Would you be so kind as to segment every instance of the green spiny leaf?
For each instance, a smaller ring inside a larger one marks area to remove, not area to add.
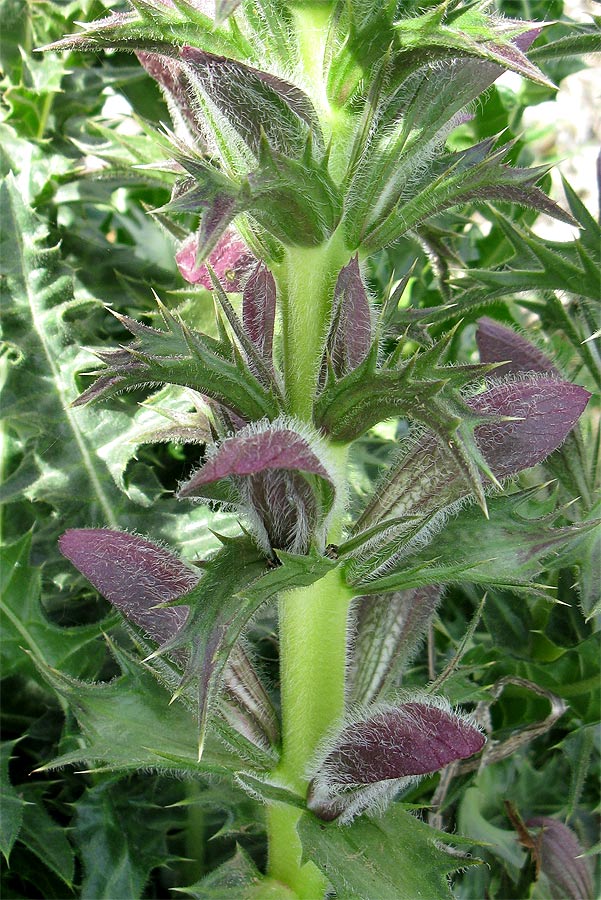
[[[392,805],[383,818],[373,819],[363,816],[347,827],[332,824],[325,824],[309,813],[302,817],[299,828],[304,854],[322,869],[340,896],[352,900],[413,900],[417,897],[426,897],[430,900],[446,900],[452,896],[447,880],[449,874],[474,861],[452,855],[442,848],[449,843],[457,844],[457,836],[436,831],[414,817],[399,805]]]

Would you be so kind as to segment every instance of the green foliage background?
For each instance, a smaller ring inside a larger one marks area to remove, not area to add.
[[[125,335],[105,306],[136,317],[155,315],[154,291],[208,330],[211,307],[205,292],[185,286],[175,267],[173,236],[146,210],[168,201],[169,187],[159,173],[130,167],[153,161],[159,151],[145,135],[146,121],[169,121],[168,112],[155,85],[129,54],[40,53],[36,50],[108,10],[109,2],[1,0],[3,95],[0,125],[2,191],[3,387],[0,455],[3,742],[1,746],[3,897],[160,898],[189,884],[188,896],[217,898],[229,876],[256,871],[264,863],[263,808],[232,785],[171,779],[165,772],[116,776],[110,772],[43,768],[56,757],[75,755],[81,739],[69,702],[85,708],[93,730],[111,721],[114,730],[98,736],[118,750],[120,715],[139,719],[144,735],[155,728],[147,706],[136,706],[139,674],[126,662],[130,640],[109,608],[59,557],[56,540],[65,527],[105,525],[153,534],[198,560],[216,546],[205,510],[177,503],[172,491],[200,454],[195,445],[145,444],[145,432],[163,422],[163,406],[187,408],[182,393],[169,387],[138,406],[136,394],[77,411],[68,406],[87,383],[93,356],[82,347],[116,346]],[[459,898],[545,896],[506,816],[506,800],[524,817],[549,814],[568,821],[588,849],[595,846],[598,775],[599,541],[593,532],[559,556],[541,581],[549,587],[525,596],[492,587],[480,617],[473,619],[485,587],[451,588],[429,645],[437,673],[462,649],[461,665],[446,679],[445,691],[454,703],[488,702],[497,741],[512,740],[513,752],[480,772],[460,771],[441,803],[444,826],[462,835],[488,865],[469,867],[454,883]],[[436,336],[461,319],[452,344],[452,359],[462,363],[474,358],[472,322],[492,300],[495,318],[529,328],[555,350],[566,374],[591,390],[599,390],[599,357],[589,337],[598,327],[599,224],[568,186],[567,201],[582,227],[577,237],[558,246],[531,233],[532,212],[461,209],[435,219],[421,243],[408,239],[373,258],[370,285],[378,292],[415,266],[397,318],[417,336],[426,321]],[[533,513],[579,498],[565,514],[567,522],[598,516],[598,422],[593,415],[553,462],[556,483],[531,498]],[[563,1],[509,0],[498,4],[507,15],[556,20],[530,54],[556,84],[583,65],[578,55],[599,48],[598,22],[576,26],[563,15]],[[521,122],[525,108],[554,98],[552,90],[523,82],[516,90],[493,86],[472,119],[451,136],[456,150],[503,129],[514,139],[513,163],[539,162]],[[355,492],[359,500],[406,425],[400,422],[372,431],[354,450]],[[254,623],[251,638],[274,679],[273,621],[268,611]],[[346,898],[349,860],[354,852],[337,831],[332,882]],[[440,776],[431,776],[403,800],[428,804]],[[408,684],[422,685],[429,675],[426,647],[410,672]],[[551,694],[567,704],[562,718],[548,722]],[[322,838],[307,823],[303,840],[318,856]],[[171,727],[186,753],[186,731],[175,714]],[[69,678],[108,683],[104,688],[75,689]],[[453,283],[454,260],[469,268],[466,279]],[[210,524],[226,534],[234,525],[224,516]],[[490,687],[504,679],[505,688],[492,703]],[[377,847],[378,837],[365,827],[364,841]],[[374,856],[375,864],[387,869],[397,863]],[[120,649],[108,652],[106,633]],[[541,481],[529,472],[523,486]],[[152,754],[142,767],[157,769]]]

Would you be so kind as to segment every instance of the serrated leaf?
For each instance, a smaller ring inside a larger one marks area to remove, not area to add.
[[[201,881],[184,888],[174,888],[178,893],[191,897],[195,900],[292,900],[296,895],[282,883],[261,874],[251,859],[241,847],[237,845],[235,855],[206,876]]]
[[[254,762],[226,747],[213,732],[207,738],[202,762],[198,762],[197,724],[194,714],[180,702],[170,703],[171,695],[158,683],[157,678],[140,663],[120,654],[119,662],[128,668],[122,675],[109,683],[91,684],[75,680],[41,663],[37,664],[42,675],[54,689],[72,708],[82,731],[82,746],[45,764],[44,769],[77,763],[98,764],[101,769],[111,771],[132,771],[146,769],[168,772],[178,771],[190,774],[210,773],[224,775],[239,768],[267,768],[271,762],[270,757],[255,751]]]
[[[42,797],[46,786],[32,784],[23,786],[23,796],[27,803],[23,811],[23,823],[19,838],[20,842],[65,883],[68,887],[72,889],[75,872],[75,853],[62,825],[51,816],[43,803]]]
[[[190,607],[189,617],[174,639],[162,648],[162,652],[191,645],[191,654],[184,678],[184,684],[194,680],[198,685],[201,749],[209,711],[222,682],[224,671],[235,643],[251,618],[262,605],[282,591],[308,584],[320,579],[332,566],[332,560],[317,555],[305,556],[282,555],[281,565],[270,570],[264,555],[247,536],[236,539],[228,539],[223,548],[204,568],[204,573],[197,586],[179,600]]]
[[[166,864],[170,857],[167,842],[167,832],[173,825],[173,817],[170,811],[160,809],[153,803],[147,787],[142,797],[126,783],[116,783],[114,779],[89,787],[75,803],[75,814],[73,836],[80,853],[84,870],[84,876],[80,895],[83,900],[140,900],[150,873],[155,868]]]
[[[168,331],[155,329],[123,316],[118,317],[137,338],[135,342],[118,350],[97,351],[97,355],[107,364],[106,372],[95,373],[101,376],[74,402],[77,406],[113,396],[129,389],[150,384],[170,384],[189,388],[215,400],[234,412],[248,419],[267,417],[274,418],[278,411],[277,403],[272,393],[263,388],[239,356],[233,356],[233,348],[191,329],[162,306],[162,313]]]
[[[202,11],[202,7],[197,3],[178,0],[178,4],[155,3],[151,16],[137,9],[125,12],[113,12],[104,18],[84,26],[83,32],[65,37],[44,49],[65,50],[97,50],[103,47],[145,51],[175,55],[177,46],[188,44],[201,45],[210,52],[236,55],[239,49],[226,30],[215,26],[214,21]]]
[[[7,741],[0,744],[0,850],[8,864],[12,848],[22,826],[24,809],[26,802],[11,783],[9,776],[9,762],[11,758],[13,749],[17,741]]]
[[[464,8],[448,8],[445,3],[428,11],[421,15],[402,20],[394,25],[400,47],[404,50],[446,50],[451,57],[474,56],[496,64],[546,86],[554,86],[539,69],[529,61],[518,45],[520,36],[534,29],[537,36],[540,31],[536,23],[521,21],[494,22],[493,18],[486,15],[480,5],[471,3]]]
[[[350,900],[414,900],[418,896],[431,900],[450,900],[452,895],[446,878],[449,874],[466,865],[466,860],[451,855],[443,849],[445,844],[458,842],[457,836],[435,831],[397,805],[392,805],[384,816],[376,820],[363,816],[347,827],[320,822],[315,816],[307,815],[302,818],[298,827],[305,855],[320,867],[339,895]]]
[[[467,150],[443,157],[412,183],[411,198],[403,202],[402,198],[386,217],[374,220],[371,227],[367,225],[361,241],[362,247],[370,252],[375,252],[393,242],[430,217],[470,200],[490,200],[517,204],[544,212],[568,224],[575,224],[573,218],[545,195],[535,184],[545,172],[540,169],[511,168],[501,162],[509,148],[493,149],[493,142],[488,140]]]
[[[377,561],[376,571],[385,573],[371,581],[365,579],[369,566],[362,562],[360,569],[363,573],[357,581],[362,593],[379,593],[433,584],[467,582],[489,585],[526,587],[530,579],[543,568],[544,560],[563,545],[578,540],[597,526],[594,522],[554,528],[548,517],[530,518],[526,514],[533,491],[524,491],[512,495],[494,498],[489,501],[490,518],[486,520],[475,506],[465,508],[452,517],[428,546],[416,552],[401,547],[398,551],[399,568],[395,570],[393,550],[387,565]],[[432,539],[427,525],[421,541]]]
[[[471,103],[478,97],[505,71],[502,67],[484,59],[443,60],[437,62],[435,74],[428,65],[409,79],[407,86],[395,91],[388,90],[369,98],[367,105],[372,107],[371,117],[364,112],[372,127],[363,135],[363,144],[354,148],[357,158],[349,172],[348,200],[345,206],[345,225],[352,245],[356,245],[362,238],[369,222],[382,221],[393,209],[396,203],[407,200],[409,189],[413,192],[418,172],[430,169],[432,181],[441,155],[441,149],[450,130],[460,123]],[[396,58],[385,57],[382,77],[403,82],[407,76],[403,54]]]
[[[19,351],[19,357],[8,368],[8,378],[4,388],[3,415],[30,451],[30,460],[37,470],[37,477],[27,488],[25,496],[58,505],[66,512],[72,509],[76,522],[81,514],[82,501],[86,501],[86,516],[99,518],[114,526],[123,500],[104,464],[95,456],[93,449],[104,437],[107,418],[96,414],[79,416],[67,408],[74,392],[74,377],[77,370],[77,350],[65,340],[67,314],[80,315],[96,305],[96,301],[79,301],[73,298],[70,274],[61,267],[58,248],[48,248],[46,227],[36,215],[24,205],[14,179],[9,176],[1,187],[4,218],[2,257],[3,287],[5,292],[7,334]],[[31,397],[36,397],[36,417],[31,417]]]

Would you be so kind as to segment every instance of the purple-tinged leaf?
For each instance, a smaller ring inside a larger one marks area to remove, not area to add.
[[[590,393],[578,385],[544,376],[536,379],[517,381],[504,381],[469,399],[468,403],[472,410],[482,415],[516,417],[516,421],[481,424],[475,430],[476,441],[481,452],[497,477],[510,476],[539,463],[560,446],[579,419],[589,401]]]
[[[340,272],[334,292],[332,324],[327,344],[328,353],[335,373],[340,376],[354,370],[367,356],[372,342],[370,306],[359,268],[358,258],[356,255]]]
[[[547,883],[544,888],[548,886],[549,896],[555,900],[593,900],[594,892],[590,870],[587,861],[583,856],[584,851],[573,831],[559,820],[548,817],[534,817],[525,823],[529,829],[536,829],[533,835],[536,841],[541,873]]]
[[[491,19],[473,12],[473,5],[450,11],[446,22],[442,22],[441,13],[442,7],[434,7],[420,16],[414,16],[400,21],[395,26],[402,48],[414,48],[434,54],[443,54],[442,58],[448,58],[470,56],[494,63],[547,87],[554,87],[544,74],[521,51],[530,45],[532,32],[537,30],[537,23],[508,20],[502,23],[496,23]],[[525,37],[519,32],[524,32],[530,37]]]
[[[181,57],[188,66],[191,83],[197,83],[201,91],[209,97],[245,141],[253,153],[258,156],[263,134],[277,150],[301,154],[310,131],[319,143],[321,132],[318,117],[308,96],[296,86],[274,75],[248,66],[235,60],[203,51],[191,46],[184,46],[181,51]]]
[[[276,418],[279,406],[272,391],[261,384],[243,361],[227,337],[220,341],[193,330],[159,303],[160,310],[167,330],[163,331],[138,323],[126,316],[117,315],[120,321],[137,337],[136,341],[115,351],[101,351],[99,355],[108,365],[108,369],[97,373],[101,377],[75,401],[75,405],[112,396],[134,387],[171,384],[187,387],[215,401],[248,421],[265,417]]]
[[[71,529],[62,535],[59,542],[60,551],[125,617],[142,628],[151,639],[161,645],[175,641],[188,616],[188,605],[154,608],[188,593],[200,583],[201,573],[192,569],[173,554],[161,547],[137,536],[107,529]],[[238,645],[231,652],[224,676],[225,700],[222,713],[239,731],[259,746],[266,747],[277,744],[277,719],[272,705],[248,656]]]
[[[290,428],[278,424],[259,430],[254,427],[225,440],[217,449],[213,457],[206,462],[180,490],[179,497],[187,497],[194,496],[197,489],[224,478],[253,476],[266,470],[290,470],[310,473],[328,481],[330,476],[312,449],[307,438]]]
[[[351,660],[349,674],[350,696],[353,701],[364,705],[385,698],[388,691],[398,689],[402,673],[412,659],[425,635],[441,598],[442,587],[434,584],[425,587],[382,595],[360,597],[355,602]]]
[[[276,308],[276,286],[273,276],[262,262],[259,262],[250,276],[244,288],[242,312],[244,329],[266,362],[272,367],[273,339]]]
[[[534,27],[519,35],[513,37],[511,42],[524,54],[542,33],[542,27]]]
[[[536,372],[560,378],[560,373],[547,356],[523,336],[488,317],[484,317],[478,320],[478,329],[476,333],[476,339],[481,361],[485,363],[507,361],[506,365],[498,367],[495,372],[503,375],[511,373],[516,374],[527,372]]]
[[[139,51],[136,55],[140,63],[149,74],[159,85],[166,101],[175,130],[179,137],[183,140],[189,139],[196,145],[204,146],[204,136],[197,112],[189,99],[189,93],[188,80],[181,62],[171,57],[149,52]]]
[[[397,782],[440,770],[452,762],[470,757],[481,750],[486,738],[469,720],[454,713],[447,706],[431,701],[408,701],[396,706],[383,707],[366,717],[347,725],[338,735],[318,767],[310,786],[308,796],[308,807],[320,818],[328,820],[343,816],[343,820],[359,811],[357,801],[361,794],[354,794],[353,790],[378,785],[383,782]],[[374,801],[377,792],[362,795]],[[388,793],[388,784],[383,789]]]
[[[331,508],[334,498],[334,486],[329,474],[306,437],[285,423],[277,422],[261,427],[250,426],[222,442],[209,459],[179,490],[180,499],[190,497],[213,497],[214,484],[227,479],[242,498],[257,537],[269,552],[273,548],[305,552],[316,528],[321,527]]]
[[[485,391],[466,400],[467,404],[476,415],[493,419],[476,427],[474,431],[476,446],[496,478],[507,477],[538,464],[561,445],[586,407],[590,394],[580,386],[546,376],[518,379],[508,378],[490,387]],[[391,516],[397,517],[410,514],[424,514],[450,505],[471,493],[454,459],[432,432],[423,432],[415,440],[400,460],[389,471],[359,521],[362,528]],[[503,417],[512,417],[515,421],[498,421]]]
[[[153,640],[162,643],[172,638],[185,622],[188,609],[181,606],[161,609],[153,608],[158,604],[167,602],[189,592],[197,583],[200,576],[174,555],[161,547],[137,536],[108,529],[72,529],[65,532],[59,540],[59,550],[97,589],[104,597],[130,620],[144,629]]]
[[[207,261],[227,291],[239,291],[245,277],[254,264],[254,258],[244,243],[231,231],[226,231],[222,236],[214,249],[209,256]],[[197,261],[199,254],[199,240],[197,235],[191,235],[181,246],[176,255],[176,260],[180,273],[186,281],[192,284],[198,284],[209,290],[213,290],[213,284],[206,264],[199,265]]]

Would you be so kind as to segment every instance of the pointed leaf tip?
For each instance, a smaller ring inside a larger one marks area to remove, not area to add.
[[[157,604],[172,600],[190,591],[199,580],[199,576],[175,556],[162,548],[137,536],[108,529],[70,529],[59,538],[59,550],[94,586],[111,603],[133,622],[143,628],[153,640],[162,643],[174,636],[184,623],[187,615],[187,607],[156,608]]]
[[[510,476],[540,463],[563,443],[583,412],[590,397],[590,393],[578,385],[545,376],[528,380],[508,380],[493,386],[488,390],[469,399],[469,406],[475,411],[484,415],[512,417],[512,421],[502,421],[482,424],[474,430],[479,449],[494,473],[498,477]]]

